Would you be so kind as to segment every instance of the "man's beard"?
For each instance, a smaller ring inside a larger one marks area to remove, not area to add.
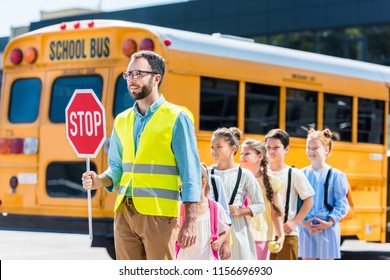
[[[131,97],[135,100],[139,100],[143,99],[151,94],[152,90],[152,79],[150,79],[148,83],[145,85],[143,85],[140,92],[136,94],[132,94],[134,93],[130,90],[130,85],[128,89]]]

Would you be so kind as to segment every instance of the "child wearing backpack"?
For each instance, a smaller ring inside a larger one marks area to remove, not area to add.
[[[179,243],[176,243],[176,260],[213,260],[220,259],[219,254],[219,250],[222,244],[229,236],[229,227],[226,213],[220,204],[211,199],[207,198],[207,196],[210,190],[209,183],[209,179],[207,167],[204,163],[201,163],[202,181],[202,189],[200,201],[196,203],[196,213],[197,219],[196,224],[197,234],[197,238],[194,244],[190,247],[181,250]],[[180,212],[180,227],[184,221],[184,213],[185,215],[184,207],[181,207]]]
[[[270,260],[298,260],[298,226],[303,220],[309,212],[314,203],[313,200],[314,190],[307,178],[300,169],[293,168],[285,163],[285,158],[290,149],[289,134],[285,131],[281,129],[271,129],[265,137],[265,142],[270,171],[269,173],[279,178],[285,184],[285,188],[279,191],[284,207],[284,227],[285,237],[282,250],[276,254],[271,253]],[[303,201],[302,205],[298,207],[299,201]]]
[[[211,141],[211,152],[212,156],[217,163],[209,167],[210,173],[219,176],[222,180],[225,193],[229,202],[229,209],[232,219],[231,234],[231,241],[224,242],[222,250],[223,255],[229,248],[231,242],[231,260],[257,260],[254,240],[250,231],[246,216],[254,216],[262,213],[265,209],[265,204],[261,190],[252,172],[244,168],[242,168],[235,162],[234,157],[238,151],[239,147],[239,141],[241,137],[241,131],[235,127],[231,128],[220,128],[214,131]],[[253,203],[247,207],[242,206],[247,195]]]
[[[315,190],[314,201],[314,205],[305,219],[299,228],[299,256],[303,259],[337,259],[341,258],[340,247],[340,241],[341,237],[339,221],[347,214],[349,207],[347,198],[347,194],[349,186],[346,175],[342,172],[326,163],[326,160],[330,153],[332,148],[332,134],[330,130],[317,131],[312,128],[309,131],[306,144],[306,152],[308,157],[312,164],[302,169]]]
[[[249,170],[254,174],[260,186],[266,205],[265,211],[262,213],[249,219],[250,228],[255,241],[258,260],[269,260],[270,257],[269,242],[275,240],[275,231],[278,238],[275,242],[278,244],[278,249],[272,251],[275,255],[282,250],[285,236],[283,226],[284,211],[279,192],[284,188],[283,182],[275,176],[268,174],[268,160],[266,154],[266,149],[264,143],[259,140],[247,139],[243,143],[240,158],[240,165]]]

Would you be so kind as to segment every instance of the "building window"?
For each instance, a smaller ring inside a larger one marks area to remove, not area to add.
[[[313,42],[314,40],[313,36],[313,32],[309,31],[306,31],[302,32],[292,32],[287,34],[287,47],[289,48],[306,51],[311,52],[315,51],[314,50]]]
[[[319,53],[329,55],[340,57],[344,57],[344,52],[343,48],[344,44],[344,30],[340,29],[336,29],[338,30],[324,30],[319,32],[318,37],[318,44],[317,48]]]
[[[371,62],[386,65],[390,65],[390,25],[386,25],[382,26],[378,26],[368,27],[366,30],[368,54],[368,60]]]

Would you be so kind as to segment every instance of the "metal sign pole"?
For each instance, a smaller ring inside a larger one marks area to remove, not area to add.
[[[87,190],[88,204],[88,216],[89,232],[89,236],[92,241],[93,238],[92,221],[92,205],[91,194],[91,190],[89,189]],[[86,157],[86,166],[87,172],[90,171],[90,158],[88,157]]]
[[[96,158],[97,155],[106,138],[105,110],[103,106],[92,89],[75,89],[75,90],[65,110],[66,122],[66,136],[68,140],[78,157],[86,158],[86,166],[87,172],[90,171],[90,158]],[[92,205],[91,190],[87,190],[88,208],[88,216],[89,236],[91,240],[93,238],[92,223]]]

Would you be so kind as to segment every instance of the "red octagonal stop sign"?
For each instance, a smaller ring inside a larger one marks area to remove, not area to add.
[[[105,113],[104,108],[92,89],[76,89],[73,94],[65,110],[66,118],[66,135],[68,140],[76,153],[78,157],[95,158],[104,142],[106,138]]]

